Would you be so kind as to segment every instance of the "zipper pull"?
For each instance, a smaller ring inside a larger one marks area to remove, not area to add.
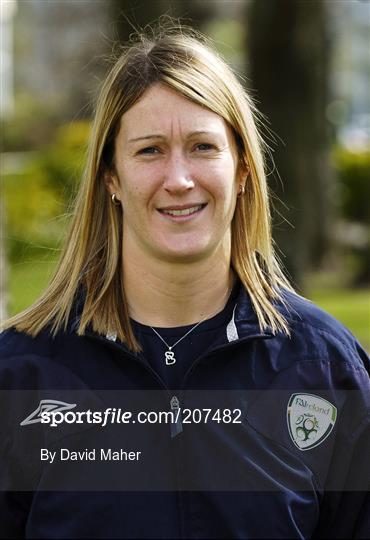
[[[177,435],[183,430],[182,426],[181,417],[180,403],[177,397],[178,396],[173,396],[170,401],[170,406],[171,410],[173,413],[173,417],[172,421],[170,425],[171,431],[171,438],[173,438]]]

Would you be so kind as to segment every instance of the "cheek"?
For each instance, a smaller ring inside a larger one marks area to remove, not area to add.
[[[209,161],[209,166],[218,176],[222,176],[226,179],[231,180],[235,178],[236,170],[236,165],[235,160],[229,151],[224,153],[226,154],[219,156],[218,158]]]
[[[236,194],[238,186],[238,182],[233,164],[227,167],[214,167],[210,174],[208,175],[210,180],[210,185],[212,186],[215,196],[220,198],[224,200],[226,205],[232,200]]]
[[[147,199],[150,189],[149,181],[145,181],[145,178],[143,174],[135,174],[135,171],[125,171],[125,173],[120,175],[121,197],[123,204],[131,207],[136,206],[140,204]]]

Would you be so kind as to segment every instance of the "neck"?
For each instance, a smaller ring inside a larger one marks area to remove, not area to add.
[[[215,253],[205,260],[175,264],[171,262],[159,260],[155,258],[148,260],[147,256],[141,258],[139,252],[133,256],[123,256],[124,288],[130,315],[133,319],[143,324],[158,327],[169,327],[184,326],[194,324],[202,319],[210,318],[223,309],[229,297],[234,281],[234,276],[230,266],[230,256],[225,258],[225,254]]]

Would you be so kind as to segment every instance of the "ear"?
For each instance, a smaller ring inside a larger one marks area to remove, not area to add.
[[[243,159],[239,161],[238,168],[237,177],[238,185],[242,185],[245,189],[246,182],[250,173],[250,169],[249,165],[247,161]]]
[[[110,195],[117,194],[121,193],[120,192],[120,184],[118,178],[114,172],[112,171],[106,171],[104,174],[104,182]]]

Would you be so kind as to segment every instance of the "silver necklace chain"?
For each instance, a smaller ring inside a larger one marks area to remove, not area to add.
[[[151,325],[150,327],[160,340],[165,344],[168,349],[165,353],[165,361],[166,365],[172,365],[176,362],[176,358],[172,349],[177,345],[184,339],[204,321],[207,315],[204,315],[201,319],[180,338],[174,344],[170,346],[158,332]],[[227,303],[231,295],[232,287],[228,291],[228,298]],[[212,317],[213,315],[208,316]]]
[[[161,335],[152,327],[150,327],[161,340],[168,348],[170,350],[171,350],[186,337],[202,323],[205,318],[205,316],[197,323],[183,336],[171,346],[167,343]]]

